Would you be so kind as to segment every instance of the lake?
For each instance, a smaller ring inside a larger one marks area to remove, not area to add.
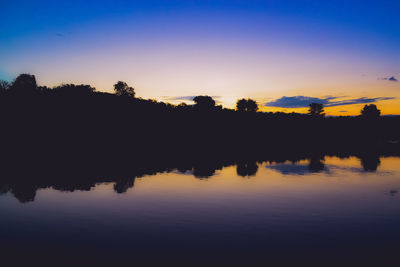
[[[0,233],[2,261],[13,263],[53,262],[55,266],[61,264],[110,265],[124,263],[131,265],[144,263],[158,265],[169,262],[190,266],[210,264],[253,265],[264,265],[268,263],[292,266],[298,264],[326,266],[384,266],[397,261],[400,236],[400,157],[382,157],[366,161],[356,157],[341,158],[326,156],[318,159],[303,159],[299,161],[255,162],[226,166],[215,170],[208,175],[196,175],[195,171],[171,169],[165,172],[128,179],[121,184],[109,181],[97,183],[93,186],[84,186],[81,190],[47,186],[37,186],[27,180],[26,187],[35,187],[34,193],[25,198],[21,197],[25,184],[19,183],[18,190],[5,182],[2,186],[0,198]]]

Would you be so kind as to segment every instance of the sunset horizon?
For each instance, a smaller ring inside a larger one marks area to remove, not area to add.
[[[106,1],[55,3],[44,1],[28,1],[21,5],[16,1],[6,1],[5,14],[0,21],[1,42],[0,47],[0,79],[10,81],[22,72],[36,75],[39,85],[56,86],[63,83],[89,84],[99,91],[111,92],[113,84],[120,79],[135,88],[138,96],[176,104],[182,99],[197,95],[208,95],[218,97],[219,103],[228,108],[234,108],[237,98],[252,98],[258,102],[262,112],[306,112],[306,99],[313,99],[325,104],[327,115],[357,115],[364,104],[375,103],[380,107],[383,115],[400,115],[400,60],[398,30],[400,26],[395,10],[400,4],[390,1],[384,5],[376,1],[357,1],[345,6],[315,1],[289,1],[280,3],[275,1],[134,1],[130,2],[116,1],[112,4]],[[14,13],[22,18],[16,23],[6,23],[13,20]]]
[[[320,97],[299,95],[288,96],[284,96],[276,98],[268,97],[262,97],[242,96],[235,99],[217,95],[211,95],[218,105],[220,105],[224,108],[235,109],[238,100],[250,98],[255,100],[259,106],[259,112],[273,112],[296,113],[307,114],[310,103],[316,103],[323,104],[327,115],[330,116],[355,116],[359,115],[363,107],[367,104],[375,104],[379,106],[383,115],[400,115],[400,109],[397,103],[399,97],[366,97],[364,96],[356,98],[342,95],[340,96],[325,95]],[[197,95],[186,96],[162,96],[144,97],[137,94],[137,97],[147,99],[178,105],[182,103],[194,105],[193,98]],[[50,88],[56,87],[65,84],[84,84],[92,86],[94,83],[87,82],[85,83],[71,81],[67,82],[56,83],[52,86],[40,82],[41,78],[37,78],[38,82],[38,86],[46,86]],[[108,89],[99,90],[95,86],[96,92],[113,93],[113,85]],[[135,92],[141,92],[140,88],[135,88]],[[10,84],[14,79],[7,80]],[[208,95],[204,93],[199,93],[198,95]]]

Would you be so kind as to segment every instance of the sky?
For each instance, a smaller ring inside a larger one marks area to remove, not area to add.
[[[93,1],[1,0],[0,33],[0,78],[11,81],[20,73],[34,74],[40,85],[53,86],[64,83],[90,84],[100,91],[112,92],[113,84],[122,79],[135,89],[137,96],[165,101],[177,104],[183,101],[188,103],[196,95],[211,95],[224,107],[233,108],[238,98],[252,98],[257,101],[262,111],[306,112],[308,104],[312,102],[324,103],[327,115],[357,115],[365,104],[375,103],[383,114],[400,114],[400,1],[364,1],[263,0],[200,1],[188,0],[160,1],[154,0],[109,1],[101,0]]]

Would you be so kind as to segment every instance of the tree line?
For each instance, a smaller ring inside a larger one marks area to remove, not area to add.
[[[257,154],[271,153],[275,155],[304,151],[313,152],[354,152],[364,150],[391,151],[400,149],[400,116],[380,116],[380,112],[374,104],[364,106],[360,116],[325,116],[323,104],[311,103],[308,114],[259,111],[259,107],[256,101],[250,98],[237,100],[236,109],[224,108],[208,95],[193,97],[194,105],[183,104],[175,105],[150,99],[143,99],[137,96],[134,88],[121,80],[114,84],[114,93],[97,92],[95,88],[89,85],[64,84],[51,88],[37,85],[35,75],[21,74],[12,83],[0,82],[0,124],[2,129],[0,133],[1,157],[23,162],[38,157],[49,163],[59,159],[78,158],[83,162],[101,161],[106,158],[110,161],[126,162],[127,155],[151,161],[157,155],[164,161],[169,158],[195,157],[206,158],[219,152],[222,157],[247,160]]]
[[[14,81],[10,83],[4,80],[0,80],[0,95],[28,96],[50,94],[57,94],[67,96],[72,96],[77,97],[96,93],[96,89],[89,85],[64,84],[51,88],[44,86],[37,86],[35,75],[25,74],[20,74]],[[201,95],[193,98],[194,103],[193,108],[197,110],[208,111],[223,110],[222,106],[217,106],[215,101],[211,96]],[[250,98],[243,98],[236,101],[236,111],[253,113],[259,111],[259,106],[257,102]],[[135,88],[129,86],[126,82],[118,81],[113,87],[115,95],[126,98],[136,98]],[[366,104],[360,112],[361,117],[372,120],[380,118],[381,112],[375,104]],[[320,103],[312,103],[309,105],[308,116],[315,118],[324,118],[325,116],[324,106]],[[158,104],[164,105],[170,108],[184,109],[188,109],[189,105],[183,103],[176,105],[162,102]],[[154,100],[148,100],[154,103],[158,103]],[[279,111],[276,115],[282,115]]]

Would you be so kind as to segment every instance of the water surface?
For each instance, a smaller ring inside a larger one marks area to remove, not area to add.
[[[306,159],[296,162],[254,162],[250,164],[228,166],[216,171],[210,176],[195,176],[193,171],[180,172],[175,169],[126,181],[126,188],[120,191],[113,182],[100,183],[83,190],[60,190],[53,187],[38,188],[34,197],[21,202],[6,185],[2,185],[4,194],[0,195],[0,234],[2,254],[15,261],[54,259],[64,263],[80,261],[90,264],[127,262],[132,264],[142,262],[152,263],[174,261],[191,264],[216,263],[258,264],[271,262],[332,265],[347,263],[378,266],[395,260],[400,238],[400,157],[382,157],[374,162],[366,162],[354,157],[341,159],[336,157],[325,157],[317,160]],[[24,255],[23,259],[11,255]]]

